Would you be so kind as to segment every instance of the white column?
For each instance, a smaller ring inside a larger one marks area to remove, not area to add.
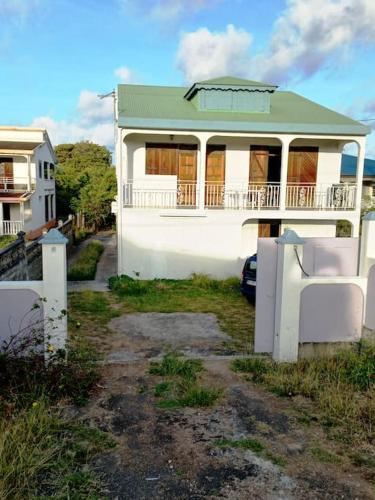
[[[0,236],[3,235],[3,204],[4,203],[0,202]]]
[[[360,250],[360,255],[359,276],[367,278],[371,266],[375,264],[375,211],[366,214],[362,221],[362,230]]]
[[[66,348],[67,334],[67,279],[66,256],[66,245],[69,241],[56,229],[51,229],[39,242],[42,246],[43,284],[43,304],[45,328],[46,335],[45,340],[45,354],[47,359],[53,353],[59,350]]]
[[[26,156],[27,162],[27,191],[31,191],[31,164],[30,155],[28,155]]]
[[[23,231],[24,229],[25,217],[25,213],[24,202],[21,202],[20,205],[20,215],[21,221],[23,225]]]
[[[288,137],[284,137],[280,139],[282,143],[281,163],[280,186],[280,210],[286,210],[287,185],[288,169],[289,149],[289,145],[292,139]]]
[[[207,140],[207,136],[200,136],[199,162],[198,177],[198,208],[203,211],[205,207],[205,196],[206,174],[206,160]]]
[[[124,205],[123,197],[124,191],[124,183],[128,179],[128,174],[126,170],[128,167],[127,154],[128,156],[128,149],[123,136],[121,128],[117,128],[118,136],[116,144],[117,188],[117,212],[116,216],[117,232],[117,271],[119,275],[122,273],[123,265],[123,253],[122,249],[123,245],[123,229],[122,224]]]
[[[299,332],[300,304],[301,282],[302,279],[301,272],[296,253],[298,251],[299,258],[302,262],[303,248],[304,241],[292,230],[286,230],[282,236],[276,240],[278,245],[277,264],[276,295],[275,318],[273,360],[280,362],[296,362],[298,358]]]
[[[361,209],[362,198],[363,178],[364,167],[365,151],[365,143],[366,139],[364,138],[358,142],[358,154],[357,158],[356,179],[356,203],[355,208],[358,213]]]

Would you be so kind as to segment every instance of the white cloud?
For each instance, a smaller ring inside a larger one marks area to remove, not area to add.
[[[308,77],[314,74],[328,63],[334,65],[340,62],[347,51],[356,43],[375,43],[375,2],[371,0],[308,0],[289,0],[287,8],[277,21],[267,50],[255,58],[257,71],[263,78],[276,82],[286,81],[293,76]]]
[[[83,90],[80,94],[78,102],[77,109],[80,114],[83,121],[89,123],[101,122],[113,118],[113,99],[109,97],[101,99],[98,97],[98,93],[93,92],[88,90]]]
[[[125,65],[114,70],[114,74],[121,82],[122,83],[134,83],[135,81],[135,75],[133,71],[127,67]]]
[[[109,97],[101,100],[97,97],[97,93],[87,90],[82,90],[79,96],[77,106],[77,117],[71,121],[63,120],[56,120],[49,116],[41,116],[34,119],[30,125],[47,129],[51,142],[55,145],[67,142],[90,141],[113,148],[114,135],[113,114],[113,99]]]
[[[118,0],[125,13],[132,13],[139,14],[148,18],[149,19],[162,23],[167,23],[178,20],[187,15],[192,15],[199,11],[210,7],[215,4],[218,0],[145,0],[141,1],[137,0]]]
[[[177,55],[177,65],[188,82],[205,78],[228,74],[264,80],[273,83],[283,83],[295,78],[307,78],[328,65],[332,68],[341,64],[354,46],[361,44],[375,44],[375,0],[288,0],[286,9],[275,22],[269,42],[265,48],[257,54],[249,54],[252,36],[248,31],[229,25],[225,32],[211,32],[206,27],[182,35]]]
[[[0,19],[5,17],[9,23],[9,21],[18,23],[26,20],[26,18],[30,16],[41,3],[41,0],[0,0]]]
[[[177,56],[177,66],[182,72],[187,82],[192,82],[201,80],[216,76],[229,75],[246,76],[249,71],[250,57],[249,53],[252,37],[249,33],[241,29],[237,29],[232,25],[228,25],[226,31],[221,33],[211,32],[206,28],[201,28],[194,32],[190,33],[184,33],[181,39]]]

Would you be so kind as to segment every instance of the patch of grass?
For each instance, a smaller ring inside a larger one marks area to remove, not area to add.
[[[159,408],[172,409],[186,407],[209,407],[216,403],[222,394],[222,389],[204,387],[198,384],[197,375],[204,369],[200,360],[195,360],[185,359],[174,354],[166,354],[161,362],[152,362],[149,369],[150,374],[167,377],[169,380],[158,383],[155,387],[154,393],[157,398],[164,398],[156,404]]]
[[[0,498],[20,500],[26,498],[44,497],[73,498],[99,498],[100,492],[100,486],[95,474],[85,467],[89,459],[96,454],[114,446],[114,442],[104,433],[98,430],[71,423],[63,419],[55,410],[51,409],[47,400],[39,399],[29,407],[0,420]]]
[[[315,459],[319,461],[319,462],[326,463],[338,464],[342,462],[341,458],[337,455],[333,453],[318,446],[317,446],[310,449],[311,454],[313,455]]]
[[[17,238],[17,236],[9,235],[2,235],[4,236],[0,236],[0,249],[2,249],[9,245],[10,243],[14,242]]]
[[[244,438],[246,439],[237,440],[221,439],[215,440],[213,444],[221,448],[229,447],[230,448],[237,448],[249,450],[253,451],[255,453],[260,454],[265,448],[264,444],[259,441],[255,439],[249,438]]]
[[[259,359],[237,360],[232,363],[232,370],[248,373],[250,380],[262,384],[269,390],[282,397],[302,396],[311,400],[319,422],[325,429],[329,436],[350,446],[364,444],[372,446],[375,426],[375,344],[370,342],[361,342],[349,350],[342,351],[331,357],[316,359],[303,359],[294,364],[278,364],[266,359]],[[309,424],[312,419],[303,410],[302,423]]]
[[[68,270],[68,280],[74,280],[78,281],[87,280],[93,280],[95,277],[97,265],[101,255],[104,251],[104,247],[101,242],[97,241],[92,241],[80,251],[78,257]]]
[[[135,280],[128,276],[123,276],[110,278],[109,283],[111,289],[116,296],[122,300],[125,312],[162,312],[166,313],[177,312],[193,312],[212,313],[216,315],[222,329],[233,338],[233,343],[227,348],[248,352],[252,350],[255,309],[240,293],[240,282],[236,277],[225,280],[215,280],[205,275],[193,275],[191,279],[179,280]]]
[[[161,397],[169,393],[172,387],[172,382],[164,381],[157,384],[156,385],[154,391],[154,395],[157,397]]]
[[[184,359],[174,354],[166,354],[161,362],[152,362],[149,369],[149,373],[152,374],[162,376],[171,376],[169,377],[177,376],[181,377],[186,380],[192,381],[196,381],[197,374],[203,370],[202,363],[200,360]]]
[[[287,461],[285,457],[278,455],[276,455],[269,451],[265,451],[264,456],[265,458],[269,460],[274,464],[280,467],[284,467],[287,465]]]

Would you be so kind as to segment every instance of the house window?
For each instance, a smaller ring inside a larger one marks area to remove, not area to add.
[[[43,161],[39,160],[38,165],[38,177],[41,178],[42,178],[42,162]]]
[[[49,215],[49,195],[45,195],[45,222],[48,222],[50,218]]]
[[[52,179],[54,178],[54,169],[55,167],[53,163],[50,163],[49,166],[49,178]]]
[[[45,161],[44,164],[44,179],[48,179],[49,177],[49,163]]]

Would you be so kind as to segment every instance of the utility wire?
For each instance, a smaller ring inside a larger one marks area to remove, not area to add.
[[[297,246],[295,244],[294,246],[294,251],[296,255],[298,263],[303,273],[306,277],[308,277],[310,276],[304,269],[300,260],[300,258],[297,250]]]

